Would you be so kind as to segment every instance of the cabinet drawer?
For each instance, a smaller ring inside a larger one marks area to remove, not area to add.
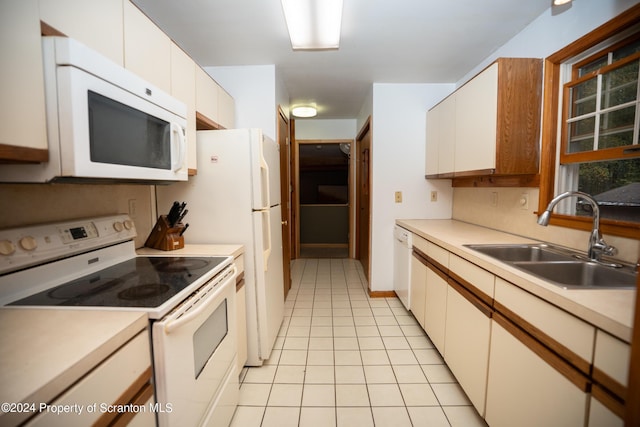
[[[149,336],[148,332],[144,330],[76,383],[51,404],[56,405],[76,405],[85,409],[81,413],[73,412],[62,414],[56,414],[52,412],[43,412],[29,422],[29,426],[47,426],[93,425],[102,415],[109,415],[104,410],[100,411],[100,405],[124,404],[129,403],[130,399],[143,385],[151,381],[151,366]],[[95,403],[99,406],[95,412],[89,412],[86,408]],[[132,395],[122,401],[119,400],[128,394]],[[137,387],[131,387],[137,383]]]
[[[446,269],[450,268],[449,267],[449,251],[431,242],[427,242],[427,248],[426,254],[436,262]]]
[[[451,277],[461,283],[480,298],[490,306],[494,295],[494,288],[495,276],[491,273],[467,261],[456,255],[450,254],[449,267]],[[484,296],[477,293],[479,290]]]
[[[497,277],[495,291],[495,308],[517,323],[537,339],[555,351],[585,374],[589,373],[590,364],[593,359],[593,352],[595,332],[594,327],[563,310]]]
[[[425,239],[415,234],[413,234],[412,239],[412,246],[417,248],[419,250],[425,254],[427,254],[429,250],[429,245],[430,243]]]

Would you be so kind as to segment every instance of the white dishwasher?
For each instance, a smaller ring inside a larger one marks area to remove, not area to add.
[[[394,290],[407,310],[410,306],[410,294],[409,290],[411,266],[412,238],[412,233],[396,224],[394,227]]]

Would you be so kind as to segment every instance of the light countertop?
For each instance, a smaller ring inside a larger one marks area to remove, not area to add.
[[[98,364],[141,331],[148,327],[148,319],[146,313],[101,310],[45,309],[2,307],[0,311],[0,402],[16,403],[23,402],[35,403],[36,407],[41,403],[50,403],[58,395],[81,378]],[[6,424],[3,420],[4,414],[0,411],[0,424]]]
[[[244,246],[240,244],[185,244],[184,248],[171,251],[164,251],[145,247],[137,249],[137,255],[154,255],[177,256],[230,256],[236,257],[244,253]]]
[[[561,308],[605,331],[629,343],[631,338],[636,290],[582,289],[564,289],[471,249],[464,246],[466,244],[504,244],[537,242],[534,240],[454,220],[430,220],[409,219],[405,220],[396,220],[397,224],[504,279]]]

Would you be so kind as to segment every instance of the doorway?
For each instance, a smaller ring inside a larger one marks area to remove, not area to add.
[[[296,171],[295,169],[297,201],[296,206],[296,239],[297,257],[306,258],[348,258],[352,246],[351,229],[353,210],[351,152],[353,140],[295,140]]]

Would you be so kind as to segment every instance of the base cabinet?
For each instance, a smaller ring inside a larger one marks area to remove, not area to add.
[[[420,325],[425,329],[425,306],[426,284],[427,273],[426,260],[425,260],[414,252],[411,258],[411,272],[410,295],[410,310]]]
[[[525,427],[554,426],[585,426],[589,395],[557,370],[530,348],[499,323],[493,319],[492,326],[485,421],[492,427],[513,426]]]
[[[445,328],[447,313],[447,299],[448,295],[446,278],[437,268],[430,264],[427,269],[425,312],[425,324],[424,328],[435,346],[441,354],[445,355]]]
[[[490,309],[481,311],[467,298],[475,298],[466,291],[449,285],[447,290],[446,309],[446,330],[444,359],[480,415],[484,415],[485,409],[486,389],[489,360],[489,350],[491,335],[491,326]]]

